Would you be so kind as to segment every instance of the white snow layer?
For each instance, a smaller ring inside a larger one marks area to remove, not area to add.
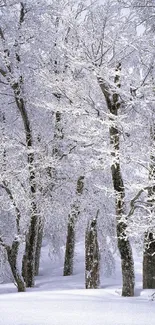
[[[17,293],[12,284],[0,284],[0,325],[142,325],[155,325],[155,302],[148,298],[154,292],[151,290],[141,290],[141,273],[141,266],[139,262],[136,262],[137,277],[136,290],[135,289],[136,296],[133,298],[125,298],[120,296],[121,289],[120,264],[116,271],[116,277],[112,279],[107,279],[103,278],[101,282],[101,289],[97,290],[84,290],[83,260],[82,247],[79,243],[76,258],[75,272],[73,276],[67,277],[62,277],[62,262],[51,262],[48,257],[47,250],[44,246],[42,254],[42,267],[40,271],[40,275],[36,280],[36,288],[30,289],[25,293]]]

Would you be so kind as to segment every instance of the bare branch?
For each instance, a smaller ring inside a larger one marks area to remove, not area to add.
[[[75,145],[71,148],[70,148],[68,153],[64,153],[59,159],[59,160],[63,160],[62,159],[70,154],[71,154],[71,153],[76,147],[76,145]]]
[[[152,184],[151,186],[147,186],[140,190],[138,192],[135,196],[130,202],[130,207],[131,207],[129,212],[127,216],[127,218],[131,216],[131,214],[132,216],[134,212],[137,207],[136,205],[135,207],[135,204],[140,196],[141,196],[141,194],[147,190],[150,190],[153,186]]]

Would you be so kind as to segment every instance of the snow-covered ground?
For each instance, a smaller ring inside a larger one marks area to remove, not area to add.
[[[69,277],[62,277],[63,261],[50,261],[47,251],[47,247],[43,247],[42,254],[40,274],[36,280],[36,287],[27,291],[26,293],[17,293],[15,287],[11,284],[0,284],[0,325],[148,325],[155,325],[155,302],[149,298],[154,291],[141,289],[141,262],[136,258],[135,268],[136,270],[136,289],[134,298],[125,298],[120,296],[121,288],[120,266],[118,261],[115,277],[109,279],[102,276],[101,281],[101,289],[97,290],[84,290],[84,260],[82,243],[78,243],[77,248],[76,261],[74,275]]]

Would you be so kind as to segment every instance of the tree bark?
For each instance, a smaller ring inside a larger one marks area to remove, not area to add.
[[[64,270],[63,276],[68,276],[73,274],[73,267],[74,259],[75,241],[75,220],[76,216],[72,215],[69,215],[68,225],[67,232],[66,246],[65,253]]]
[[[6,246],[7,255],[9,264],[16,284],[18,289],[18,292],[25,292],[25,285],[24,280],[21,275],[18,269],[17,265],[17,261],[19,245],[18,238],[16,241],[16,238],[13,242],[12,247]]]
[[[43,229],[44,227],[42,221],[40,220],[39,228],[38,233],[37,243],[36,247],[35,262],[35,276],[38,276],[39,272],[40,261],[41,251],[43,236]]]
[[[155,239],[154,235],[153,230],[148,228],[148,229],[145,233],[144,243],[143,264],[143,288],[146,289],[155,289]],[[151,146],[150,164],[149,171],[149,181],[154,183],[155,179],[155,156],[154,152],[155,148],[155,126],[153,121],[153,125],[152,125],[150,130]],[[154,216],[155,212],[155,186],[153,186],[149,188],[148,193],[148,202],[150,205],[151,214]]]
[[[97,232],[97,218],[96,218],[89,223],[87,229],[86,228],[85,243],[85,285],[86,289],[95,289],[99,288],[100,282],[100,257],[98,241]]]
[[[110,114],[110,119],[111,125],[109,129],[110,137],[110,141],[112,148],[111,155],[113,159],[113,162],[111,166],[111,170],[113,185],[115,193],[115,198],[116,220],[117,234],[118,248],[120,253],[121,259],[122,275],[123,285],[122,292],[122,296],[134,296],[134,265],[132,251],[129,239],[126,234],[127,224],[125,218],[126,213],[125,210],[125,190],[122,176],[121,172],[120,157],[120,142],[119,129],[116,123],[116,118],[118,114],[118,111],[121,105],[119,96],[118,91],[120,87],[120,79],[121,65],[120,63],[116,69],[116,73],[114,82],[117,88],[114,91],[102,78],[98,78],[99,85],[104,95]]]
[[[80,204],[79,200],[76,200],[73,205],[71,209],[71,213],[69,214],[68,219],[67,235],[65,252],[64,269],[64,273],[63,271],[64,276],[72,275],[73,273],[74,254],[75,246],[75,227],[78,216],[80,213]],[[76,196],[78,196],[82,195],[84,186],[84,176],[80,176],[78,179],[77,183],[76,192]]]
[[[155,241],[154,236],[152,232],[146,232],[145,235],[144,244],[143,263],[143,289],[155,289]]]
[[[31,220],[27,236],[26,237],[25,254],[24,252],[22,267],[22,274],[26,284],[26,287],[32,287],[34,286],[35,268],[36,248],[38,236],[38,216],[34,214],[34,215],[31,216]]]

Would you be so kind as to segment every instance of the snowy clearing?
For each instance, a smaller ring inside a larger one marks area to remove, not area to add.
[[[136,272],[136,289],[134,298],[124,298],[120,296],[121,289],[120,264],[118,260],[116,271],[116,275],[112,278],[106,278],[102,275],[101,282],[101,289],[97,290],[84,290],[84,265],[83,246],[80,242],[76,248],[76,261],[74,275],[69,277],[62,277],[62,271],[63,261],[51,261],[48,256],[47,246],[42,248],[42,254],[40,274],[36,280],[36,288],[30,289],[25,293],[17,293],[13,284],[0,284],[0,310],[1,312],[0,325],[102,325],[141,325],[154,324],[155,308],[155,302],[149,299],[154,290],[141,290],[141,262],[138,258],[135,263]]]
[[[70,325],[102,325],[141,325],[154,324],[154,317],[155,313],[154,308],[154,303],[149,301],[139,299],[138,297],[134,298],[122,298],[115,295],[104,292],[104,290],[90,290],[89,292],[85,290],[77,290],[69,291],[40,292],[36,292],[23,294],[14,294],[2,295],[0,298],[1,314],[0,325],[64,325],[62,324]]]

